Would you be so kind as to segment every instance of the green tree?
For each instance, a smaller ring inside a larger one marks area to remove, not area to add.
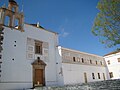
[[[115,45],[120,45],[120,0],[100,0],[98,3],[97,7],[99,10],[99,12],[96,17],[92,28],[92,32],[95,36],[99,36],[100,42],[101,42],[107,46],[108,47],[117,46]]]

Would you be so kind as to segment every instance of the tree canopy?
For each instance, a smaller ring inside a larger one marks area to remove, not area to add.
[[[101,42],[107,46],[108,47],[116,46],[116,45],[120,44],[120,0],[100,0],[98,3],[97,7],[99,10],[99,12],[96,17],[92,28],[92,32],[95,36],[99,36],[100,42]]]

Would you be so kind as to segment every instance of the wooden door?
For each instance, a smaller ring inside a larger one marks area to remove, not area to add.
[[[84,75],[85,83],[87,83],[87,74],[85,72]]]
[[[43,69],[35,69],[35,84],[39,85],[43,85]]]

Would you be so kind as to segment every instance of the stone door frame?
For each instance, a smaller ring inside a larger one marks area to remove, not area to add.
[[[38,86],[45,86],[45,68],[46,64],[41,60],[36,60],[32,63],[33,73],[33,87]],[[38,84],[40,83],[36,84],[35,82],[35,78],[36,80],[35,75],[35,70],[37,69],[42,69],[43,71],[43,84]]]

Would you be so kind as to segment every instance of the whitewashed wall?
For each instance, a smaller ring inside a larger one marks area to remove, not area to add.
[[[63,86],[64,85],[63,76],[62,62],[61,49],[61,47],[59,46],[57,46],[56,51],[56,58],[57,72],[57,78],[59,82],[58,83],[59,86]]]
[[[114,54],[108,55],[104,57],[107,64],[107,65],[109,72],[113,72],[113,78],[110,79],[120,79],[120,62],[118,62],[118,58],[120,58],[120,52]],[[108,64],[108,61],[110,61],[110,64]]]
[[[87,82],[99,81],[104,80],[103,76],[103,72],[105,74],[105,78],[107,81],[108,77],[108,69],[107,69],[105,61],[103,57],[92,54],[90,54],[78,51],[65,48],[62,48],[62,66],[63,70],[64,84],[70,84],[85,83],[84,73],[88,74],[87,75]],[[92,74],[93,73],[94,73],[95,79],[93,79]],[[100,79],[98,79],[98,73],[100,73]],[[82,57],[84,60],[84,62],[82,62]],[[75,60],[73,60],[73,57],[75,57]],[[90,59],[91,61],[93,63],[90,63]],[[97,60],[97,65],[96,63]],[[101,63],[102,61],[102,65]]]
[[[104,67],[99,67],[86,65],[74,64],[64,63],[62,64],[63,66],[63,70],[64,80],[64,84],[72,84],[85,83],[84,74],[85,72],[87,75],[87,81],[90,82],[99,81],[104,80],[103,75],[103,73],[105,73],[105,77],[107,80],[106,72],[106,68]],[[93,72],[95,76],[95,79],[93,79],[92,74]],[[100,73],[100,77],[102,78],[98,79],[98,73]]]
[[[31,63],[34,62],[35,59],[37,59],[37,56],[40,56],[35,54],[33,59],[28,59],[27,56],[27,39],[28,37],[33,39],[45,42],[48,42],[49,46],[49,50],[48,51],[49,55],[48,56],[48,60],[43,59],[44,55],[41,55],[40,58],[47,64],[45,70],[45,82],[47,86],[54,85],[52,86],[60,84],[59,80],[58,79],[56,59],[57,59],[56,55],[57,49],[56,51],[56,47],[58,44],[58,40],[57,42],[58,35],[55,33],[50,32],[27,24],[24,25],[25,32],[19,32],[21,31],[10,29],[12,28],[5,27],[4,32],[3,50],[2,57],[2,65],[1,67],[2,71],[0,87],[1,90],[8,89],[17,89],[26,88],[30,88],[34,85],[31,84],[33,84],[32,67]],[[19,84],[19,88],[18,86]],[[14,46],[15,45],[17,46]]]

